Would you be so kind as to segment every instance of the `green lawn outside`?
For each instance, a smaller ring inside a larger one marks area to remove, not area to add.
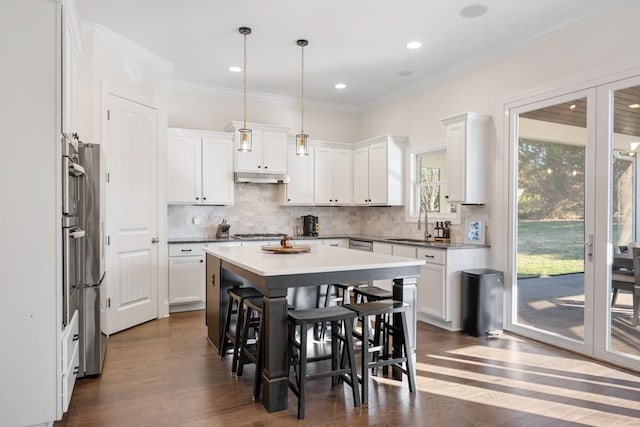
[[[583,221],[558,221],[550,220],[548,221],[519,221],[518,226],[518,241],[517,272],[518,278],[547,276],[580,272],[584,272],[584,247],[573,242],[585,242]]]

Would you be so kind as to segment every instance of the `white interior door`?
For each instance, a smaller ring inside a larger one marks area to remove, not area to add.
[[[105,141],[110,182],[107,191],[107,223],[110,243],[107,250],[107,258],[109,310],[109,333],[117,332],[157,317],[158,271],[158,249],[157,245],[158,217],[158,199],[157,180],[158,176],[157,137],[157,110],[112,94],[107,94],[106,104],[108,111],[104,125],[106,130]]]

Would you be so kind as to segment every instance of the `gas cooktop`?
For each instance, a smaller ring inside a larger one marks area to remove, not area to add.
[[[249,233],[245,234],[236,234],[232,235],[232,238],[237,239],[260,239],[277,238],[279,239],[287,235],[284,233]]]

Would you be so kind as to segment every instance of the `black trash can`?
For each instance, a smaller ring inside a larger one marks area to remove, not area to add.
[[[462,328],[464,333],[475,336],[494,336],[502,333],[503,325],[503,302],[504,298],[503,275],[501,271],[486,269],[474,269],[462,271],[461,290],[461,300]]]

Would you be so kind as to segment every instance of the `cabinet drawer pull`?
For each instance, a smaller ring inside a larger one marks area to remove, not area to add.
[[[425,254],[424,256],[427,258],[436,258],[434,257],[436,256],[432,255]]]
[[[334,247],[338,247],[340,245],[338,244],[330,244],[330,246]]]
[[[191,249],[181,249],[181,252],[190,252],[193,250]]]

